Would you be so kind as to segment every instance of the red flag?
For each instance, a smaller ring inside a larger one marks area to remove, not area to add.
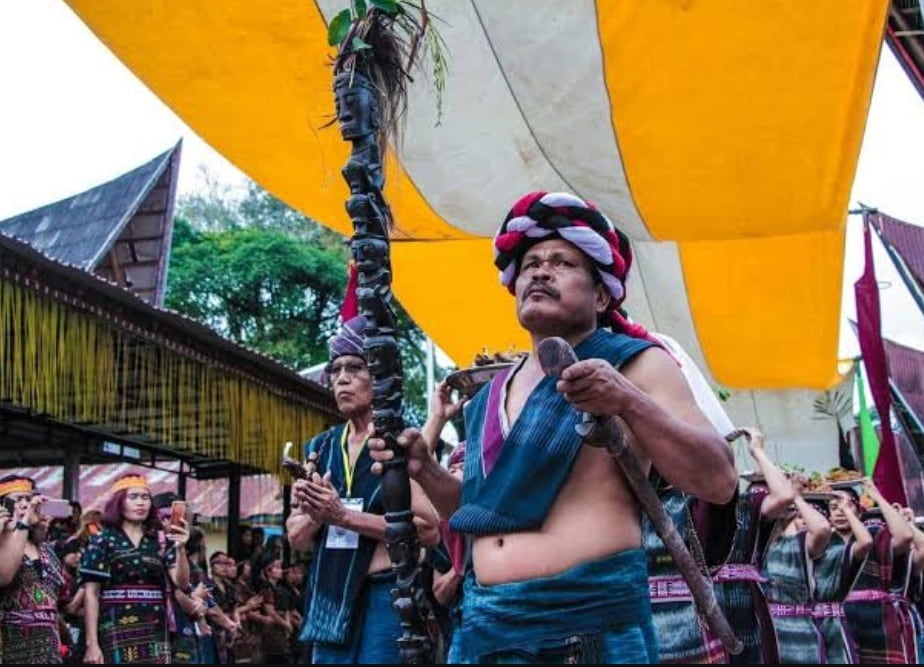
[[[348,266],[348,276],[344,299],[340,311],[341,321],[346,322],[359,314],[359,309],[358,300],[356,292],[358,285],[358,272],[355,265],[355,261],[351,260]]]
[[[864,242],[865,268],[860,278],[854,283],[858,336],[864,366],[866,370],[870,389],[880,420],[880,450],[873,473],[873,480],[886,500],[906,506],[907,502],[895,440],[890,421],[891,399],[888,379],[889,374],[881,331],[881,321],[879,291],[874,268],[871,234],[868,214],[864,214]]]

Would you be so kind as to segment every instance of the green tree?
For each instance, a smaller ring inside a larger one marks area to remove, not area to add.
[[[251,181],[242,197],[233,198],[228,191],[213,187],[180,199],[175,220],[165,305],[206,325],[227,338],[265,354],[299,371],[327,361],[327,339],[339,328],[339,313],[345,291],[349,254],[348,239],[293,210]],[[404,370],[405,405],[409,422],[420,424],[426,415],[425,358],[424,345],[427,338],[398,303],[394,302],[400,330],[399,342]],[[437,368],[437,379],[445,373],[445,369]]]
[[[197,232],[184,218],[176,218],[175,227],[180,233],[175,236],[165,305],[192,317],[231,339],[268,355],[296,369],[302,369],[324,360],[325,340],[336,327],[345,283],[345,259],[343,254],[298,240],[282,232],[254,227],[239,227],[211,232]]]

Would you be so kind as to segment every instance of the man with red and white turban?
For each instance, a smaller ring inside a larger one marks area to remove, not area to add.
[[[678,364],[655,337],[627,319],[620,309],[632,258],[629,241],[597,208],[569,193],[530,192],[515,202],[495,237],[495,263],[515,300],[518,320],[530,335],[534,351],[481,389],[465,406],[466,457],[462,484],[428,455],[427,442],[411,429],[398,441],[408,448],[408,469],[455,531],[472,536],[458,635],[454,639],[449,662],[536,662],[652,663],[658,660],[657,641],[651,615],[646,556],[641,544],[640,508],[618,466],[606,451],[584,445],[576,430],[580,412],[621,418],[638,459],[647,467],[650,462],[677,488],[716,503],[727,503],[735,493],[738,478],[727,444],[698,407]],[[547,337],[562,337],[573,347],[579,361],[563,371],[558,381],[545,375],[534,352],[539,343]],[[388,460],[390,454],[378,440],[368,443],[378,461]]]
[[[680,366],[700,407],[723,435],[735,429],[702,373],[676,340],[662,333],[646,331],[644,327],[629,320],[621,307],[626,295],[626,283],[633,260],[629,239],[592,205],[569,193],[555,193],[533,192],[521,198],[514,206],[494,238],[495,264],[501,270],[500,281],[512,292],[517,266],[514,258],[529,246],[556,235],[570,242],[583,251],[595,264],[598,276],[612,297],[611,308],[601,319],[601,324],[634,337],[648,339],[663,347]]]
[[[544,240],[557,237],[569,242],[583,252],[593,263],[596,269],[596,276],[605,286],[611,297],[611,306],[603,319],[606,326],[613,326],[632,337],[645,338],[649,335],[642,326],[629,322],[620,308],[626,296],[625,284],[633,259],[629,238],[616,228],[608,218],[590,204],[571,194],[558,192],[552,193],[537,191],[521,197],[513,206],[494,238],[494,263],[500,270],[501,283],[514,293],[514,284],[519,268],[517,260],[530,247]]]

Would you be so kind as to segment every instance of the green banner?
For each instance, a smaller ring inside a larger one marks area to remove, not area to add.
[[[879,452],[880,444],[867,403],[863,373],[860,364],[856,365],[855,376],[860,408],[858,418],[861,436],[864,472],[868,476],[872,476]]]

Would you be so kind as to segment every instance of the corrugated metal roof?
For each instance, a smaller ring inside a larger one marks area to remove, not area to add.
[[[919,94],[924,98],[924,5],[918,0],[892,0],[886,25],[885,40]]]
[[[92,271],[112,245],[126,224],[130,220],[169,164],[172,156],[180,148],[178,144],[143,165],[108,182],[76,195],[18,215],[0,222],[0,232],[28,243],[46,255],[61,262]]]
[[[79,500],[84,510],[101,509],[107,498],[110,485],[115,479],[124,474],[138,474],[146,477],[153,493],[170,491],[177,492],[178,473],[167,469],[151,469],[129,463],[105,463],[80,466]],[[246,475],[241,477],[240,516],[242,520],[248,520],[252,517],[280,516],[280,524],[283,507],[280,483],[272,474]],[[189,503],[191,513],[199,514],[212,519],[222,519],[228,516],[228,501],[227,480],[221,479],[200,480],[187,476],[185,497]],[[0,470],[0,475],[15,474],[30,477],[35,481],[37,490],[50,497],[61,498],[63,491],[63,470],[62,466],[44,466],[9,468]],[[164,462],[165,467],[172,464]]]
[[[889,370],[890,378],[920,422],[924,424],[924,351],[919,350],[905,346],[885,338],[883,339]]]

